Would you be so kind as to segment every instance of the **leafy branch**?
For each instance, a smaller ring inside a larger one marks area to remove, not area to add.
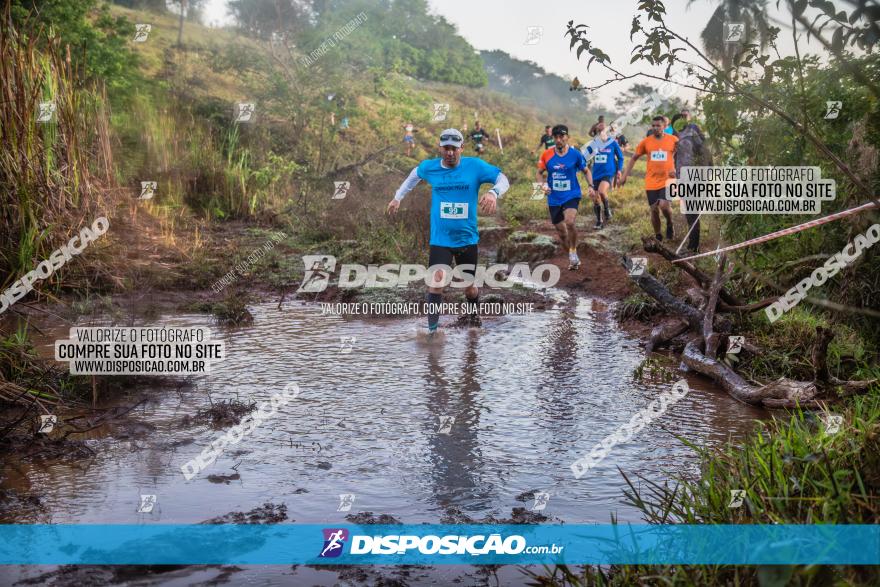
[[[643,40],[633,48],[630,64],[643,61],[653,66],[666,65],[664,77],[641,71],[627,76],[611,65],[610,57],[589,40],[586,25],[576,25],[570,20],[566,34],[571,37],[570,49],[578,45],[577,54],[579,58],[585,52],[590,55],[587,68],[596,63],[615,76],[596,86],[584,86],[588,91],[625,80],[640,77],[658,80],[709,94],[736,96],[744,98],[756,106],[773,112],[811,143],[840,170],[861,193],[880,208],[880,202],[871,192],[870,188],[818,137],[805,125],[784,110],[753,92],[739,80],[743,71],[757,66],[763,71],[762,82],[766,84],[772,83],[774,68],[780,61],[770,62],[771,56],[763,53],[758,43],[745,43],[734,57],[732,70],[721,68],[689,40],[667,26],[665,19],[666,10],[662,0],[640,0],[638,10],[642,13],[634,16],[630,33],[631,40],[640,34]],[[834,34],[850,43],[865,44],[871,50],[875,41],[870,35],[871,26],[855,27],[849,25],[874,13],[861,4],[851,15],[844,15],[847,26],[839,25]],[[674,65],[683,65],[689,76],[688,81],[681,81],[670,75]],[[789,7],[797,19],[795,4],[823,5],[824,0],[789,0]],[[780,29],[770,26],[768,33],[770,44],[774,46]],[[696,55],[699,61],[688,61],[683,56]],[[834,13],[833,22],[842,23],[840,14]],[[808,22],[807,27],[817,35]],[[820,28],[828,25],[827,20]]]

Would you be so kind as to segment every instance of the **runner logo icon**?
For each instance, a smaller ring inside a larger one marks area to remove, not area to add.
[[[346,181],[334,181],[334,193],[331,199],[343,199],[347,196],[347,192],[350,188],[350,182]]]
[[[324,537],[323,548],[318,558],[333,558],[337,557],[342,553],[344,542],[349,538],[349,533],[347,529],[322,529]]]
[[[330,274],[334,271],[336,264],[336,257],[328,255],[306,255],[302,257],[306,269],[303,281],[298,290],[300,292],[317,293],[325,290],[329,284]]]
[[[745,23],[738,23],[732,22],[730,23],[724,23],[723,28],[724,38],[724,42],[732,43],[741,41],[745,33]]]
[[[133,42],[141,43],[146,42],[151,31],[151,24],[136,24],[136,33]]]
[[[837,119],[841,111],[842,107],[842,101],[826,101],[826,112],[824,116],[825,119]]]
[[[57,107],[55,102],[41,102],[39,105],[39,112],[38,117],[36,121],[42,123],[51,121],[53,115],[56,111]]]

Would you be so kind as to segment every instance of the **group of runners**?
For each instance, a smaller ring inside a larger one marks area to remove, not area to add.
[[[568,270],[578,270],[582,264],[577,252],[576,216],[583,194],[577,173],[583,174],[596,219],[595,228],[600,230],[612,219],[609,197],[612,188],[626,183],[636,160],[647,157],[645,184],[655,237],[662,241],[660,214],[666,218],[666,240],[674,239],[674,231],[669,203],[666,198],[666,180],[676,176],[675,155],[679,138],[666,132],[669,120],[657,115],[652,121],[650,133],[637,145],[634,155],[624,170],[624,157],[619,140],[626,141],[601,119],[591,130],[594,139],[581,150],[569,145],[569,130],[566,125],[547,126],[539,142],[543,150],[537,162],[537,180],[547,198],[549,216],[569,256]],[[389,213],[396,213],[404,197],[423,179],[432,186],[429,264],[433,271],[432,282],[437,287],[428,287],[427,302],[435,308],[440,305],[446,269],[461,265],[461,272],[474,277],[478,258],[477,210],[488,215],[494,214],[498,201],[509,188],[509,181],[499,168],[477,157],[463,157],[464,136],[458,129],[450,128],[441,132],[439,142],[440,158],[424,160],[412,170],[386,207]],[[474,325],[479,325],[478,307],[480,290],[472,283],[465,290],[469,311],[464,318]],[[437,331],[439,314],[428,314],[428,333]],[[470,134],[478,154],[482,153],[481,143]],[[492,184],[491,188],[479,195],[482,184]],[[474,133],[486,134],[477,122]]]
[[[577,233],[575,221],[583,192],[577,176],[579,171],[585,175],[588,194],[592,201],[596,220],[595,228],[601,229],[612,217],[608,196],[612,185],[619,181],[623,162],[623,155],[617,142],[603,130],[600,141],[594,141],[581,152],[569,145],[569,132],[567,126],[559,124],[549,130],[554,146],[545,150],[538,159],[536,178],[547,198],[550,219],[559,234],[561,242],[568,252],[570,270],[577,270],[581,263],[577,253]],[[588,163],[588,158],[594,160],[591,168]]]

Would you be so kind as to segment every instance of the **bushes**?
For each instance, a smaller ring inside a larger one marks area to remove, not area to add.
[[[880,142],[880,104],[872,92],[852,79],[835,66],[822,63],[815,56],[803,59],[803,86],[800,82],[797,59],[789,57],[774,62],[767,79],[747,85],[749,90],[798,121],[806,121],[810,131],[851,168],[856,176],[876,194],[880,181],[880,170],[877,165]],[[827,156],[777,115],[741,96],[711,96],[701,101],[705,113],[707,134],[714,138],[724,163],[738,165],[791,166],[818,165],[823,177],[836,180],[836,199],[823,202],[821,216],[856,206],[867,201],[867,196]],[[877,213],[865,213],[754,247],[740,255],[757,274],[769,276],[786,289],[825,260],[815,260],[805,264],[801,260],[814,255],[830,255],[839,251],[858,234],[877,221]],[[880,254],[873,248],[853,265],[839,273],[814,294],[853,307],[880,308]],[[738,242],[812,219],[801,215],[732,215],[722,217],[722,234],[727,242]],[[878,342],[877,319],[853,312],[833,312],[836,317],[863,331],[869,339]],[[877,79],[880,55],[870,54],[851,60],[870,79]],[[824,119],[827,100],[840,100],[844,105],[837,119]],[[750,294],[764,297],[782,292],[756,284]],[[719,146],[718,137],[727,137],[727,142]]]
[[[135,32],[135,26],[123,17],[113,17],[105,3],[99,7],[96,0],[12,0],[9,18],[3,19],[12,22],[13,28],[19,31],[27,31],[39,44],[40,50],[46,50],[57,41],[63,55],[67,45],[74,69],[78,71],[77,82],[85,86],[98,82],[106,84],[109,93],[113,99],[123,99],[140,81],[137,55],[130,50],[130,42]]]

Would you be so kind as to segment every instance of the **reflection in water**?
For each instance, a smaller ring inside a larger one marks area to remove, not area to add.
[[[89,433],[89,444],[98,454],[90,463],[0,463],[0,488],[39,493],[44,509],[43,523],[195,523],[236,511],[248,511],[265,503],[286,504],[292,523],[339,524],[348,513],[390,514],[404,523],[438,522],[456,508],[474,519],[509,517],[522,492],[538,490],[550,495],[544,514],[569,523],[607,522],[613,513],[623,521],[641,521],[638,512],[621,503],[624,482],[618,469],[657,481],[696,469],[695,456],[674,435],[708,447],[743,434],[763,412],[739,403],[701,379],[689,378],[691,392],[627,443],[615,447],[604,461],[577,481],[568,466],[672,385],[668,382],[635,380],[632,374],[644,357],[636,341],[617,329],[609,308],[593,300],[565,297],[559,309],[529,315],[487,319],[483,330],[451,330],[429,343],[415,334],[422,320],[367,321],[323,315],[317,307],[290,302],[279,312],[273,303],[254,306],[255,324],[243,329],[219,330],[206,315],[170,315],[156,325],[209,326],[226,345],[228,358],[187,388],[176,391],[160,388],[141,390],[148,403],[132,413],[132,421]],[[188,483],[179,466],[196,455],[223,431],[183,419],[221,400],[264,401],[293,381],[303,389],[299,397],[221,456],[210,468]],[[337,575],[302,568],[294,572],[261,568],[235,578],[254,576],[262,584],[335,584]],[[68,325],[58,325],[40,349],[51,358],[54,338],[67,336]],[[153,514],[136,513],[142,494],[158,495]],[[453,569],[435,569],[433,584],[451,584]],[[340,494],[354,494],[352,512],[339,512]],[[209,482],[209,474],[241,476],[229,484]],[[441,417],[454,416],[449,433],[440,433]],[[503,584],[521,584],[515,568]],[[114,400],[127,405],[139,399],[136,394]],[[37,521],[22,512],[20,521]],[[469,576],[461,584],[477,583]]]
[[[491,500],[492,486],[484,480],[483,458],[478,442],[478,432],[480,428],[480,384],[477,372],[478,365],[477,352],[479,333],[470,329],[466,334],[465,347],[459,358],[452,359],[452,366],[448,371],[439,359],[443,350],[441,346],[434,346],[426,353],[427,369],[425,373],[427,406],[430,418],[424,426],[430,452],[432,486],[437,505],[443,509],[456,505],[477,510],[484,508]]]
[[[683,472],[695,468],[695,455],[673,436],[681,435],[698,444],[713,445],[749,429],[761,411],[739,404],[701,379],[690,380],[692,391],[652,425],[609,453],[609,457],[582,479],[575,480],[568,466],[669,387],[669,383],[635,380],[632,373],[644,357],[640,347],[609,318],[611,309],[590,300],[573,298],[559,309],[527,315],[487,319],[483,330],[450,330],[430,343],[415,335],[420,320],[367,321],[324,315],[314,306],[290,303],[279,312],[273,303],[254,306],[255,324],[244,329],[219,329],[204,315],[170,315],[157,324],[169,326],[209,326],[226,345],[228,357],[190,387],[176,391],[160,388],[141,390],[148,402],[132,414],[131,422],[92,432],[89,442],[98,455],[91,463],[0,463],[0,488],[38,489],[52,523],[192,523],[271,502],[286,504],[297,523],[342,522],[346,513],[337,511],[340,494],[355,494],[352,512],[388,513],[406,523],[437,522],[454,506],[475,519],[509,516],[519,494],[537,489],[551,494],[546,514],[568,522],[606,522],[612,512],[624,520],[639,521],[638,512],[620,504],[624,482],[617,468],[661,481],[668,471]],[[300,396],[222,455],[210,468],[188,483],[180,472],[180,465],[195,456],[223,431],[183,419],[223,399],[262,403],[293,380],[302,388]],[[135,511],[140,494],[157,494],[159,514],[140,517]],[[67,335],[68,325],[59,325],[40,349],[51,357],[55,335]],[[232,483],[210,483],[208,475],[241,475]],[[442,416],[455,417],[448,434],[438,433]],[[127,405],[139,398],[134,396],[114,400]],[[343,337],[352,342],[350,350],[339,347]]]
[[[579,364],[579,344],[573,300],[569,300],[545,328],[538,347],[538,353],[541,362],[535,394],[538,407],[537,416],[547,430],[564,431],[567,426],[570,430],[574,414],[578,407],[582,408],[588,393],[587,388],[578,385],[583,369],[589,369],[589,365]],[[551,422],[557,423],[551,427]]]

